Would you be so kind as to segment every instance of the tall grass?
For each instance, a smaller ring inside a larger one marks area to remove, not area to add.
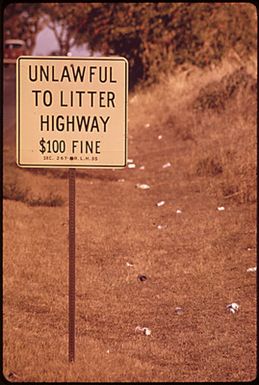
[[[25,170],[19,169],[14,162],[9,162],[4,169],[3,194],[3,198],[5,199],[23,202],[24,203],[30,206],[40,206],[55,207],[64,205],[64,200],[60,194],[55,193],[47,188],[45,192],[35,192],[28,179],[24,178]]]
[[[138,116],[130,116],[130,126],[135,127],[145,126],[148,117],[149,124],[158,129],[164,127],[164,130],[171,133],[173,141],[182,141],[190,150],[186,160],[188,176],[199,178],[206,186],[208,193],[215,195],[219,199],[229,199],[241,203],[255,202],[256,198],[256,104],[257,100],[256,87],[256,61],[252,60],[244,64],[228,56],[220,66],[202,71],[191,67],[172,76],[168,79],[161,79],[160,84],[143,90],[139,89],[137,93],[130,98],[130,103],[139,105]]]

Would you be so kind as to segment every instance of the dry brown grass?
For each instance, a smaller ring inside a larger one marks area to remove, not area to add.
[[[157,86],[130,96],[129,111],[129,158],[133,158],[138,168],[119,170],[81,170],[77,172],[76,225],[76,295],[76,362],[70,366],[67,361],[67,337],[68,207],[67,203],[68,187],[65,171],[40,172],[16,169],[17,179],[23,189],[29,189],[32,195],[58,193],[66,203],[60,207],[32,207],[20,201],[4,200],[3,224],[4,232],[3,241],[4,375],[12,381],[80,382],[97,381],[203,381],[252,381],[256,375],[256,286],[255,273],[248,273],[247,268],[255,266],[256,180],[255,166],[256,152],[256,99],[253,91],[242,90],[226,103],[224,110],[219,113],[212,110],[197,111],[193,107],[201,89],[212,82],[220,82],[223,76],[233,73],[237,67],[227,61],[221,68],[211,71],[182,73]],[[240,303],[240,311],[234,315],[226,312],[226,305],[231,302]],[[151,336],[135,334],[136,325],[149,327],[152,332]],[[145,191],[135,188],[136,183],[147,183],[152,187]],[[175,313],[175,306],[184,307],[184,313],[180,316]],[[147,280],[141,283],[137,278],[139,274],[146,274]],[[158,208],[155,203],[163,199],[167,204]],[[166,169],[161,168],[169,160],[173,166]],[[225,212],[218,212],[217,207],[223,205]],[[11,165],[5,162],[5,175]],[[156,227],[160,224],[167,226],[161,230]],[[183,214],[176,214],[176,209],[181,209]],[[127,266],[125,262],[132,262],[133,266]],[[8,377],[14,371],[17,376]]]
[[[234,63],[228,59],[212,71],[202,71],[190,69],[175,76],[161,86],[156,86],[139,96],[133,96],[131,104],[136,105],[140,99],[144,113],[139,112],[131,124],[145,126],[144,121],[147,116],[151,125],[157,129],[166,127],[177,140],[191,143],[189,156],[187,160],[189,169],[194,174],[206,178],[209,192],[214,194],[219,198],[233,199],[240,203],[245,202],[255,202],[256,198],[256,116],[257,110],[256,81],[256,66],[252,60],[245,67],[238,62]]]
[[[33,206],[47,206],[51,207],[62,206],[64,203],[62,196],[55,192],[45,188],[42,189],[42,184],[36,185],[36,189],[31,189],[30,184],[25,172],[18,169],[15,163],[12,161],[5,165],[3,187],[3,198],[5,199],[24,202],[28,205]]]

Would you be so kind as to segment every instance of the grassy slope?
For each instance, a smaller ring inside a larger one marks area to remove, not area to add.
[[[66,178],[57,178],[57,172],[46,174],[17,169],[12,165],[5,163],[5,175],[12,179],[14,173],[21,187],[27,187],[32,197],[54,192],[64,199],[66,205],[59,207],[33,207],[20,201],[4,200],[4,372],[6,376],[14,371],[20,381],[240,381],[255,379],[256,299],[255,273],[247,273],[246,269],[256,265],[255,246],[255,165],[256,101],[253,93],[243,90],[226,104],[225,110],[219,113],[215,110],[195,111],[193,105],[201,87],[233,71],[233,65],[226,63],[221,69],[206,73],[180,74],[166,83],[131,96],[129,107],[129,158],[134,158],[137,169],[78,171],[77,184],[76,222],[77,240],[77,347],[75,365],[67,365],[67,273],[68,265],[67,222],[68,212],[67,201],[68,187]],[[240,312],[234,315],[227,313],[225,307],[230,302],[240,303]],[[134,332],[136,325],[151,327],[152,334],[148,337]],[[136,190],[136,183],[147,183],[152,187],[148,190]],[[147,274],[148,280],[140,283],[136,276],[141,273]],[[185,310],[182,315],[176,315],[175,306],[182,306]],[[155,205],[161,199],[167,203],[160,208]],[[216,207],[224,205],[225,211],[219,212]],[[171,167],[163,169],[165,162],[171,162]],[[160,224],[167,226],[160,230],[156,227]],[[176,214],[176,209],[181,209],[183,214]],[[132,262],[133,266],[127,266],[125,262]]]

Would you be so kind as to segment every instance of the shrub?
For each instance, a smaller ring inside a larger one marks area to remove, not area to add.
[[[217,112],[222,112],[225,108],[228,101],[236,96],[240,92],[244,94],[252,92],[252,93],[256,93],[256,80],[249,74],[247,72],[244,67],[239,68],[232,73],[223,77],[220,81],[216,82],[217,81],[211,82],[201,89],[196,99],[193,104],[194,109],[203,111],[209,109],[213,110]]]

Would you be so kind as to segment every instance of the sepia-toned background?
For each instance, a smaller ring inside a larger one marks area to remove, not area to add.
[[[256,7],[250,3],[17,3],[13,3],[4,10],[3,209],[3,375],[11,382],[165,381],[178,382],[252,381],[256,376],[256,187],[257,23]],[[124,56],[129,62],[129,78],[128,165],[122,170],[76,170],[76,359],[74,364],[68,364],[68,169],[24,169],[17,167],[15,157],[15,57],[21,55]]]

